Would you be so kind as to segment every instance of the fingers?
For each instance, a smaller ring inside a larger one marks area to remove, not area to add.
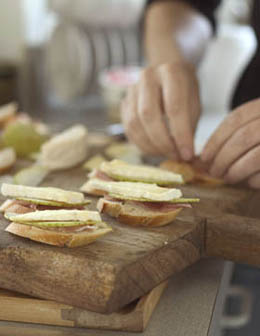
[[[248,179],[248,185],[252,188],[256,189],[260,189],[260,172],[259,172],[255,174]]]
[[[149,69],[143,72],[139,85],[138,96],[138,103],[137,112],[143,127],[144,131],[152,144],[154,148],[156,148],[158,152],[172,158],[177,159],[178,156],[175,144],[173,140],[170,136],[168,129],[167,129],[162,109],[161,98],[161,91],[160,84],[157,77],[155,73]]]
[[[171,67],[161,66],[159,69],[159,73],[161,78],[162,88],[162,94],[165,112],[169,122],[168,126],[170,133],[176,144],[177,148],[181,155],[182,159],[187,160],[191,160],[194,154],[193,141],[193,136],[194,130],[192,126],[192,122],[190,116],[191,115],[190,108],[190,101],[192,101],[194,105],[194,93],[190,86],[194,84],[189,79],[190,77],[183,73],[183,69],[179,69],[179,67],[173,66]]]
[[[137,86],[132,86],[134,87],[129,88],[127,96],[123,102],[121,106],[121,116],[125,131],[126,134],[130,141],[138,146],[142,152],[153,155],[158,154],[157,150],[153,146],[149,139],[144,132],[141,123],[137,114]]]
[[[174,159],[179,159],[180,155],[185,160],[191,160],[194,154],[193,143],[193,137],[200,112],[199,96],[196,77],[192,71],[184,64],[179,64],[171,65],[167,64],[158,67],[146,69],[142,74],[138,85],[131,89],[122,107],[122,119],[128,136],[130,140],[138,145],[141,149],[147,153],[161,154]]]
[[[224,175],[231,165],[252,148],[260,143],[260,137],[259,133],[260,127],[260,118],[255,120],[254,120],[243,126],[234,133],[223,146],[217,154],[215,158],[211,167],[210,172],[213,176],[220,177]]]
[[[226,141],[232,136],[232,134],[243,126],[257,118],[259,118],[260,104],[260,99],[255,100],[248,103],[244,104],[235,110],[227,117],[225,119],[218,128],[213,134],[210,138],[202,152],[201,157],[202,161],[212,161]],[[249,113],[245,113],[246,110]]]
[[[249,151],[234,163],[229,169],[225,177],[225,180],[230,183],[237,183],[241,181],[249,178],[249,180],[251,176],[259,171],[260,163],[260,144]]]

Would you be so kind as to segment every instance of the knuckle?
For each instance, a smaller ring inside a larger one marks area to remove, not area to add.
[[[256,144],[254,143],[259,143],[260,137],[260,135],[258,131],[260,127],[260,121],[255,121],[257,122],[252,122],[245,127],[244,126],[241,130],[240,136],[241,138],[241,142],[245,143],[247,146],[248,148]]]
[[[167,75],[173,72],[174,72],[174,66],[171,64],[165,63],[158,66],[158,68],[159,72],[163,75]]]
[[[144,122],[148,123],[152,121],[151,109],[149,107],[145,106],[140,110],[140,113],[141,117]]]
[[[239,179],[240,174],[239,174],[241,171],[241,167],[239,170],[234,168],[235,167],[231,167],[228,171],[226,175],[227,180],[231,183],[234,183],[238,181]]]
[[[252,164],[255,168],[255,165],[258,165],[260,162],[260,146],[256,147],[256,148],[252,150],[251,154],[252,156],[251,155],[252,160]]]
[[[181,109],[181,105],[179,101],[175,101],[174,104],[174,106],[169,110],[170,122],[171,124],[176,122],[175,121],[174,118],[175,118],[179,117],[182,113]]]
[[[153,69],[150,67],[149,67],[145,69],[141,72],[140,76],[140,80],[141,82],[144,81],[149,80],[153,75]]]
[[[129,129],[130,131],[135,129],[137,125],[137,118],[136,118],[134,113],[129,113],[128,117],[126,119],[125,117],[124,123],[128,131]]]
[[[234,112],[229,116],[228,116],[227,120],[229,125],[233,128],[237,128],[241,126],[242,124],[242,119],[243,121],[241,110],[238,110]]]
[[[134,130],[136,128],[137,122],[136,118],[130,117],[126,123],[127,129],[130,130]]]
[[[247,133],[252,131],[251,128],[247,127],[244,127],[239,130],[238,135],[236,138],[236,143],[235,145],[239,148],[243,147],[247,147],[251,145],[252,141],[252,137],[249,135],[253,133]]]
[[[260,174],[257,174],[249,178],[248,183],[249,187],[256,189],[260,189]]]
[[[183,72],[183,68],[177,63],[164,63],[166,64],[162,64],[159,66],[159,70],[162,74],[170,76],[174,74],[175,75],[179,74]]]

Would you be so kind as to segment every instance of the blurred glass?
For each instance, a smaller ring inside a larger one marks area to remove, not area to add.
[[[128,88],[133,85],[138,81],[140,75],[141,67],[129,66],[127,67],[117,67],[111,68],[101,72],[99,78],[99,83],[101,91],[102,96],[107,108],[108,118],[110,123],[121,123],[120,112],[120,106]]]

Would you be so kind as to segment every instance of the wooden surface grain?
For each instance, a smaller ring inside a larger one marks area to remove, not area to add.
[[[140,335],[147,336],[185,336],[189,335],[196,336],[208,336],[209,330],[211,325],[215,319],[215,310],[222,307],[216,307],[216,303],[220,287],[223,270],[223,261],[212,259],[205,259],[170,278],[169,284],[162,297],[145,331]],[[66,336],[81,336],[85,335],[98,336],[130,336],[135,335],[131,332],[106,331],[80,328],[60,327],[48,326],[23,323],[6,322],[0,321],[0,335],[3,336]]]
[[[0,238],[0,287],[21,292],[33,296],[52,300],[97,312],[111,312],[117,310],[126,304],[143,295],[174,273],[178,272],[193,263],[200,259],[203,236],[203,221],[187,216],[175,221],[174,225],[151,229],[143,228],[135,228],[117,223],[112,218],[102,217],[113,227],[114,231],[91,245],[73,249],[53,247],[35,242],[15,236],[4,231],[8,223],[2,218],[0,222],[1,233]],[[44,185],[60,187],[67,189],[77,189],[86,179],[85,173],[81,168],[53,174],[45,181]],[[94,201],[90,208],[96,209]]]
[[[246,263],[257,266],[260,266],[260,219],[231,215],[225,215],[219,216],[207,220],[205,242],[205,252],[207,256],[211,256],[220,257],[242,263]]]
[[[147,294],[136,301],[124,307],[117,312],[109,314],[104,314],[92,312],[52,301],[35,298],[14,292],[0,289],[0,321],[24,322],[48,325],[79,327],[98,329],[131,331],[140,332],[145,329],[158,302],[167,285],[167,280],[153,289]]]
[[[254,223],[256,230],[247,230],[247,236],[239,225],[233,225],[230,221],[230,213],[242,216],[259,216],[257,202],[260,194],[246,189],[225,187],[219,188],[205,188],[197,186],[183,186],[183,192],[185,197],[197,196],[201,198],[200,204],[194,204],[194,209],[185,209],[173,224],[158,228],[137,228],[123,225],[106,216],[102,217],[114,228],[114,232],[88,246],[72,249],[52,247],[38,243],[12,235],[4,231],[8,223],[2,218],[0,222],[0,287],[21,292],[33,296],[52,300],[92,311],[110,313],[117,310],[132,301],[148,292],[171,275],[176,273],[196,262],[204,255],[219,256],[229,259],[258,265],[258,250],[249,246],[252,241],[256,246],[260,238],[254,233],[258,231],[258,220],[250,221],[248,228]],[[86,173],[82,168],[50,174],[43,185],[77,190],[86,179]],[[238,255],[237,246],[228,235],[228,227],[238,242],[247,239],[247,244]],[[95,200],[89,208],[95,209]],[[241,223],[248,221],[244,218]]]

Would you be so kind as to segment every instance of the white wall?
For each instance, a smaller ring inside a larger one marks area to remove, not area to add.
[[[1,0],[0,3],[0,60],[7,60],[11,62],[20,62],[22,58],[23,42],[23,28],[22,21],[21,0]]]

